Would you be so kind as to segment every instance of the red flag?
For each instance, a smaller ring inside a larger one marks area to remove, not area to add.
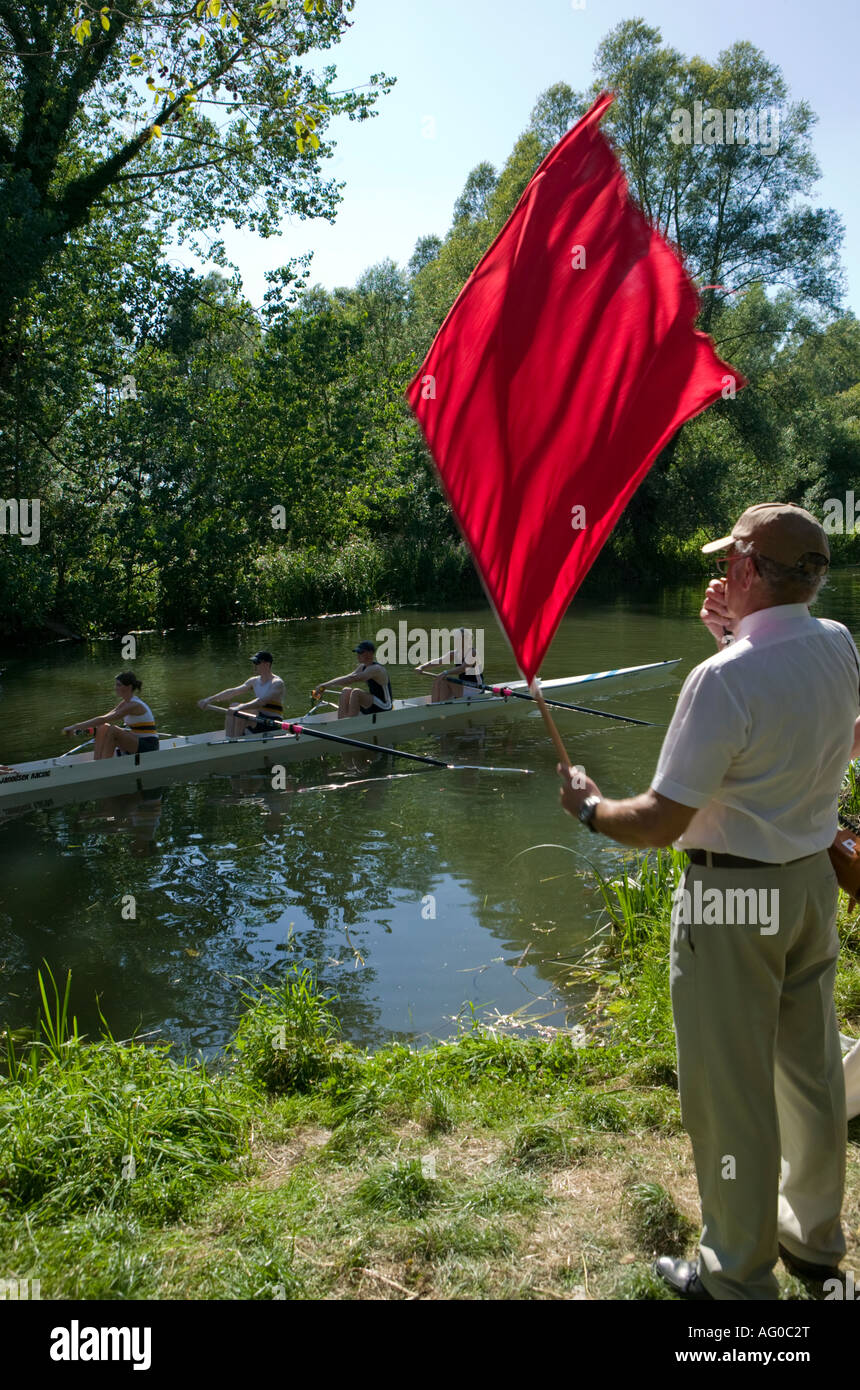
[[[724,386],[743,387],[745,378],[718,359],[710,339],[693,327],[698,307],[697,294],[678,257],[630,199],[622,169],[598,122],[614,98],[606,93],[542,161],[510,217],[458,296],[406,396],[423,430],[457,520],[525,678],[535,675],[567,606],[653,460],[681,424],[720,396]]]

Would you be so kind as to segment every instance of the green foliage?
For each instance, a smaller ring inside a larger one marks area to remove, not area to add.
[[[639,944],[664,924],[667,904],[687,862],[684,853],[671,849],[635,855],[633,874],[626,865],[615,879],[607,880],[597,873],[598,880],[610,925],[620,940],[622,953],[629,957],[636,956]]]
[[[635,1241],[645,1254],[652,1257],[660,1255],[681,1256],[696,1234],[694,1226],[678,1209],[672,1197],[658,1182],[635,1183],[628,1191],[627,1196],[630,1213],[630,1223]]]
[[[242,1068],[272,1092],[305,1092],[325,1079],[342,1076],[353,1055],[347,1045],[339,1043],[339,1026],[331,1007],[333,1000],[319,993],[310,971],[291,967],[280,987],[264,986],[261,995],[242,995],[249,1007],[240,1020],[234,1044]]]
[[[356,1190],[356,1198],[371,1210],[382,1210],[408,1219],[422,1214],[439,1199],[440,1185],[436,1179],[427,1176],[423,1173],[420,1160],[410,1160],[390,1167],[380,1168],[361,1182]]]
[[[570,1160],[572,1148],[569,1138],[553,1123],[542,1121],[527,1124],[519,1128],[513,1137],[509,1146],[510,1161],[516,1166],[526,1170],[565,1166]]]
[[[62,996],[48,970],[48,984],[40,972],[43,1041],[32,1043],[24,1056],[18,1055],[13,1040],[7,1037],[5,1075],[0,1074],[0,1215],[25,1212],[41,1220],[108,1211],[129,1214],[151,1223],[176,1219],[191,1209],[208,1183],[237,1176],[234,1161],[244,1147],[247,1111],[219,1080],[211,1079],[203,1067],[171,1062],[166,1045],[117,1044],[107,1031],[99,1042],[85,1043],[68,1013],[70,979]]]
[[[342,114],[363,120],[390,81],[377,73],[367,93],[334,93],[334,69],[289,62],[289,83],[277,77],[291,54],[311,55],[336,43],[347,21],[342,6],[301,0],[234,13],[227,5],[165,13],[157,33],[138,2],[73,39],[76,0],[64,0],[42,24],[49,51],[71,48],[67,63],[54,65],[30,130],[21,119],[31,82],[20,56],[12,56],[0,99],[0,145],[21,157],[0,186],[0,226],[11,271],[0,294],[0,494],[42,500],[42,541],[32,548],[6,537],[0,548],[0,633],[22,633],[56,623],[88,636],[133,628],[297,616],[397,602],[456,601],[479,593],[478,581],[403,395],[456,296],[512,211],[540,161],[604,86],[618,94],[604,122],[644,212],[676,242],[698,283],[726,286],[703,292],[700,322],[751,386],[693,420],[672,440],[630,502],[592,573],[595,587],[620,575],[656,579],[708,572],[698,547],[764,494],[817,508],[853,488],[860,469],[860,324],[840,312],[839,219],[811,202],[819,174],[811,143],[815,117],[804,102],[789,103],[781,71],[748,42],[736,42],[711,61],[683,56],[642,20],[623,21],[600,42],[593,90],[579,93],[560,80],[538,96],[525,128],[498,169],[483,160],[468,174],[446,235],[420,237],[406,270],[386,259],[368,268],[351,289],[308,288],[306,260],[274,270],[261,313],[242,298],[237,277],[177,270],[169,259],[168,229],[194,238],[229,218],[267,234],[285,211],[332,216],[340,193],[322,177],[330,121]],[[669,138],[673,112],[693,103],[779,111],[779,145],[678,145]],[[169,95],[176,55],[190,42],[199,49],[187,69],[201,83],[195,104]],[[36,21],[33,9],[16,0],[0,16],[12,53]],[[247,31],[265,33],[272,64],[228,46]],[[165,131],[129,152],[126,133],[135,115]],[[860,560],[856,536],[833,537],[836,562]],[[204,96],[225,101],[218,127],[201,114]],[[52,104],[65,101],[72,119],[50,131]],[[169,171],[187,149],[196,166],[180,180]],[[250,138],[247,110],[260,111],[261,139]],[[91,84],[75,86],[86,62],[93,65]]]

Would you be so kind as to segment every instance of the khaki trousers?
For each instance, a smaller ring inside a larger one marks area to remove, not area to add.
[[[838,941],[835,921],[838,887],[826,850],[787,867],[744,870],[688,866],[673,901],[670,981],[677,1047],[682,1118],[692,1143],[702,1207],[700,1274],[705,1287],[717,1300],[775,1299],[779,1290],[773,1270],[780,1242],[793,1254],[818,1264],[836,1264],[846,1250],[840,1222],[847,1145],[845,1087],[833,997]],[[726,890],[744,890],[744,899],[733,893],[731,911]]]

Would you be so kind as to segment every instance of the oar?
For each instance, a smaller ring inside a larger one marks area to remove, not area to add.
[[[87,741],[69,750],[65,751],[57,756],[60,757],[70,756],[90,746],[95,742],[94,738],[92,738]]]
[[[549,706],[588,714],[630,724],[654,727],[653,722],[614,714],[589,708],[544,698],[544,703]],[[483,687],[490,693],[505,698],[516,698],[532,702],[539,703],[533,695],[513,690],[509,687],[496,685]],[[453,684],[467,685],[468,683],[447,674],[445,678]],[[477,688],[469,685],[470,689]]]
[[[90,746],[96,741],[92,738],[70,750],[67,750],[57,756],[60,758],[67,756],[71,756],[80,751]],[[160,739],[166,739],[176,737],[159,731],[155,735]],[[83,726],[83,729],[86,730],[87,726]]]
[[[303,724],[289,721],[285,722],[270,720],[274,726],[295,735],[302,734],[373,753],[384,753],[397,757],[420,762],[450,770],[471,770],[495,772],[505,772],[532,775],[533,769],[491,767],[480,765],[466,765],[450,763],[424,755],[417,755],[389,747],[373,744],[307,727]],[[258,714],[227,709],[213,704],[208,707],[249,719],[258,719]]]

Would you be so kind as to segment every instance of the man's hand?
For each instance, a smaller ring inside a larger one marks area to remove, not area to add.
[[[209,704],[209,698],[205,698],[198,701],[198,707],[202,710],[207,708]]]
[[[560,799],[563,809],[577,819],[582,805],[587,797],[594,795],[601,796],[600,791],[596,783],[586,775],[581,767],[568,768],[560,763],[557,766],[557,771],[562,781],[562,787],[560,793]]]
[[[731,630],[733,620],[729,616],[726,604],[725,589],[726,583],[725,579],[713,579],[709,584],[699,617],[714,637],[718,646],[722,646],[722,640],[726,630]]]

